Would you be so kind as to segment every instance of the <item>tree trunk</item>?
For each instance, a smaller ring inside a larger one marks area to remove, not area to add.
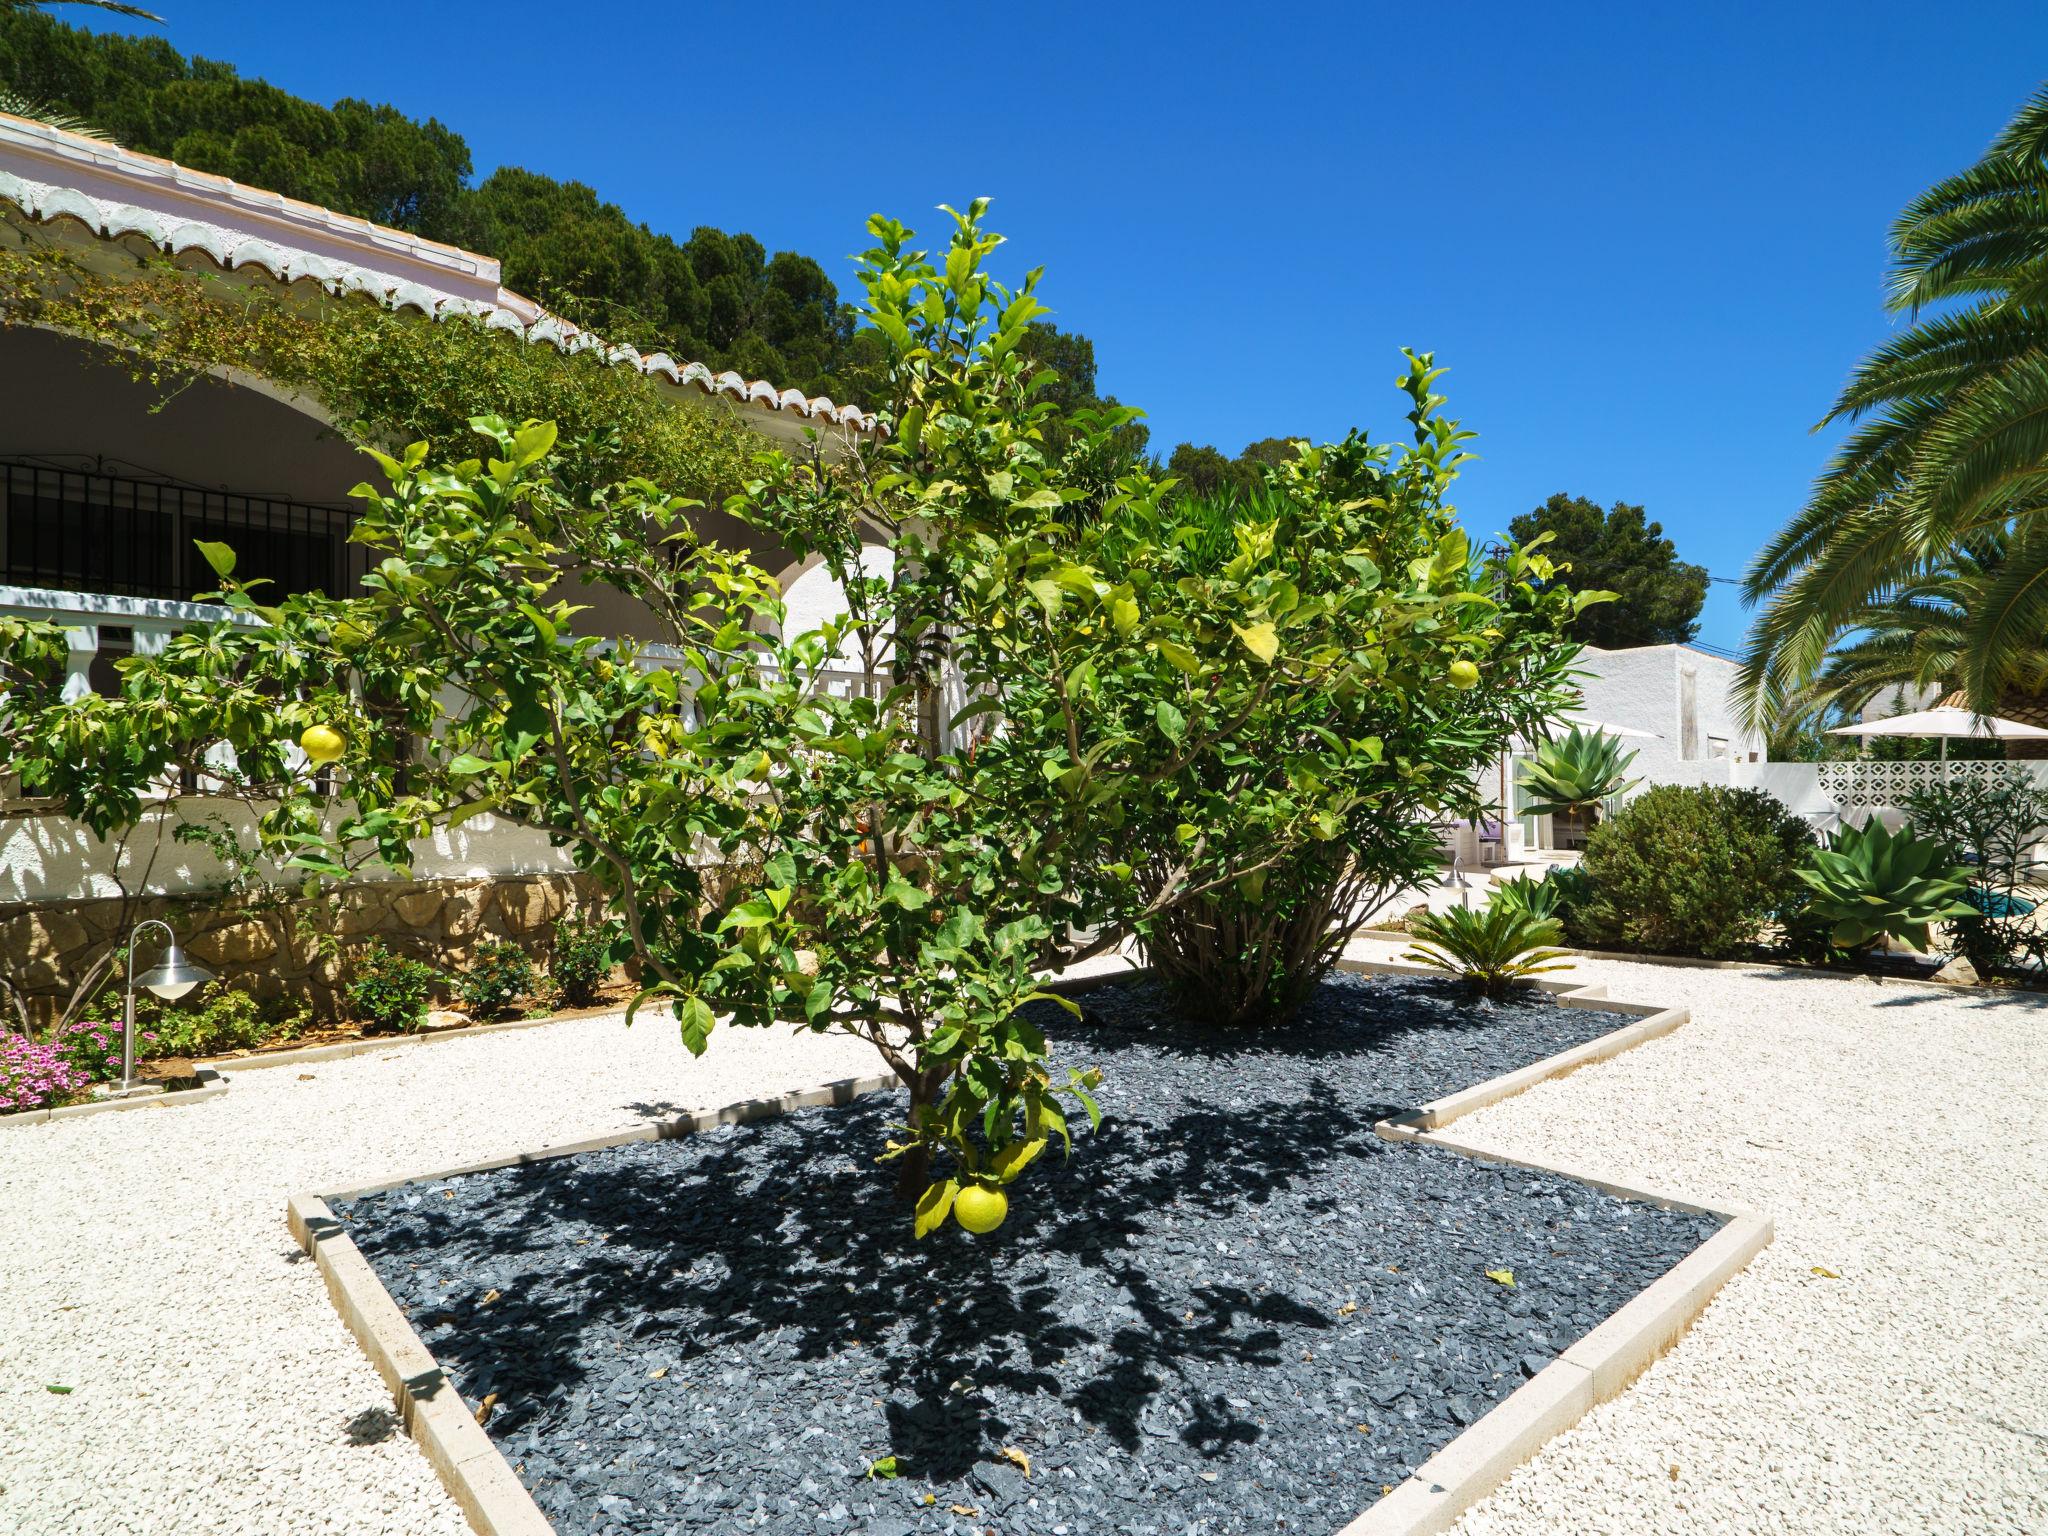
[[[896,1159],[897,1173],[895,1189],[899,1198],[914,1204],[923,1194],[932,1179],[932,1150],[928,1142],[916,1141]],[[923,1072],[898,1072],[899,1077],[905,1084],[910,1100],[906,1121],[915,1129],[919,1128],[924,1117],[921,1112],[935,1107],[951,1075],[944,1070],[928,1070]]]
[[[1327,940],[1336,885],[1276,906],[1251,904],[1231,898],[1203,900],[1182,905],[1155,921],[1145,944],[1146,956],[1181,1007],[1198,1023],[1231,1029],[1286,1022],[1301,1007],[1328,969]]]
[[[899,1199],[911,1204],[920,1199],[931,1181],[931,1154],[928,1146],[920,1142],[912,1146],[897,1159],[896,1193]]]

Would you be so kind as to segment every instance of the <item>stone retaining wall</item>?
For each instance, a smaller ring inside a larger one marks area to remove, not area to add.
[[[157,897],[136,901],[126,914],[129,927],[151,917],[169,922],[189,952],[222,978],[262,999],[286,997],[311,1004],[318,1020],[345,1017],[342,995],[349,953],[375,942],[426,961],[444,972],[463,969],[482,939],[509,937],[540,959],[550,950],[554,920],[585,900],[588,891],[579,876],[548,875],[525,878],[374,882],[345,885],[316,901],[285,904],[277,900],[201,895]],[[62,1007],[85,969],[119,937],[124,905],[115,899],[0,905],[0,976],[11,983],[40,1027]]]

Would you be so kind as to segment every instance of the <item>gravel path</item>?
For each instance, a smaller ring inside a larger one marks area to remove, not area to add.
[[[1553,1443],[1459,1526],[1461,1536],[1708,1532],[1859,1536],[2021,1536],[2048,1531],[2048,1056],[2048,999],[1752,970],[1707,970],[1585,960],[1559,978],[1606,982],[1614,997],[1688,1003],[1693,1021],[1667,1037],[1459,1121],[1453,1137],[1663,1191],[1748,1204],[1775,1217],[1776,1241],[1726,1288],[1683,1342],[1626,1393]],[[1354,953],[1387,959],[1395,946],[1360,943]]]
[[[1192,1038],[1156,986],[1092,992],[1086,1025],[1043,1008],[1056,1060],[1102,1068],[1104,1125],[1016,1186],[1009,1222],[986,1240],[952,1229],[920,1243],[870,1160],[901,1104],[893,1098],[394,1191],[336,1207],[359,1245],[471,1403],[496,1398],[489,1429],[562,1532],[789,1536],[1262,1535],[1281,1530],[1327,1536],[1719,1228],[1718,1221],[1615,1199],[1571,1181],[1379,1141],[1370,1127],[1387,1113],[1467,1087],[1630,1023],[1628,1016],[1529,1003],[1475,1005],[1451,984],[1337,976],[1286,1032]],[[869,1461],[894,1455],[901,1480],[868,1481]]]
[[[465,1536],[467,1525],[411,1442],[393,1425],[388,1394],[337,1317],[316,1271],[293,1246],[282,1216],[287,1195],[465,1162],[625,1125],[668,1110],[707,1107],[876,1069],[872,1050],[856,1042],[722,1029],[704,1058],[691,1060],[666,1020],[595,1018],[330,1062],[233,1073],[228,1095],[203,1104],[0,1129],[0,1531],[9,1535],[292,1536]]]
[[[2040,1191],[2048,1185],[2048,1014],[2040,1000],[1746,972],[1582,962],[1578,973],[1629,999],[1688,1002],[1694,1020],[1675,1034],[1462,1121],[1454,1134],[1665,1189],[1750,1203],[1773,1213],[1779,1235],[1675,1350],[1623,1396],[1551,1446],[1463,1523],[1464,1536],[1528,1533],[2015,1533],[2048,1529],[2048,1235]],[[865,1048],[725,1031],[692,1063],[665,1025],[582,1022],[312,1066],[242,1073],[226,1098],[199,1106],[0,1130],[0,1532],[92,1536],[120,1532],[459,1536],[466,1528],[410,1442],[390,1430],[386,1395],[283,1228],[284,1196],[493,1154],[644,1118],[650,1097],[690,1108],[870,1069]]]

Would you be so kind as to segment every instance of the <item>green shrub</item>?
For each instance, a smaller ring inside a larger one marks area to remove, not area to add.
[[[520,998],[528,994],[534,986],[534,972],[531,960],[517,944],[507,940],[490,940],[479,945],[472,965],[454,978],[456,992],[472,1017],[481,1020],[501,1019],[509,1015]]]
[[[2039,960],[2048,944],[2034,901],[2022,894],[2023,888],[2039,883],[2042,871],[2032,855],[2035,847],[2048,839],[2048,796],[2022,768],[2013,767],[1981,776],[1974,773],[1927,786],[1907,796],[1904,805],[1909,825],[1918,833],[1949,846],[1963,865],[1971,866],[1970,886],[1961,898],[1971,905],[1971,914],[1948,922],[1948,939],[1982,976],[2019,973],[2027,960]]]
[[[374,943],[354,956],[346,997],[353,1014],[360,1020],[378,1030],[413,1031],[423,1025],[438,976],[433,968],[420,961],[396,953]]]
[[[1797,876],[1811,889],[1810,914],[1832,925],[1831,939],[1838,947],[1854,951],[1873,947],[1888,935],[1902,938],[1923,951],[1930,947],[1929,924],[1972,917],[1978,910],[1965,900],[1969,870],[1954,864],[1947,846],[1904,829],[1893,835],[1874,815],[1862,828],[1842,826],[1825,847],[1812,850]]]
[[[1486,996],[1496,998],[1506,996],[1514,986],[1542,973],[1562,969],[1563,954],[1552,948],[1561,938],[1561,926],[1553,919],[1534,916],[1512,900],[1491,902],[1483,910],[1460,907],[1416,917],[1409,926],[1419,944],[1403,957],[1457,975]]]
[[[1666,785],[1645,792],[1591,834],[1581,868],[1589,888],[1587,900],[1567,917],[1567,929],[1580,943],[1713,958],[1738,954],[1759,942],[1767,925],[1797,915],[1807,892],[1796,873],[1814,840],[1811,830],[1772,796],[1761,791]]]
[[[586,1008],[598,1000],[599,990],[612,971],[620,931],[617,923],[581,913],[559,917],[553,929],[553,954],[548,973],[563,1005]]]
[[[141,992],[137,999],[136,1056],[140,1059],[207,1056],[287,1041],[304,1032],[312,1017],[310,1004],[282,999],[260,1001],[243,989],[222,985],[172,1004]],[[111,1076],[118,1075],[120,1066],[122,994],[118,987],[110,987],[98,998],[94,1011],[116,1023],[73,1025],[74,1037],[83,1045],[94,1040],[94,1030],[110,1034]]]
[[[206,1055],[253,1048],[295,1038],[310,1023],[311,1006],[279,1000],[261,1003],[246,991],[230,987],[210,989],[203,1001],[196,999],[180,1004],[161,1004],[154,1008],[148,1031],[154,1038],[143,1042],[138,1021],[138,1054],[153,1057]]]

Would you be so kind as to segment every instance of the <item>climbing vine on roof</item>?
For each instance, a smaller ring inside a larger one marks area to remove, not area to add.
[[[711,500],[742,486],[765,444],[723,403],[684,404],[646,376],[588,353],[571,355],[459,316],[437,319],[386,309],[366,296],[337,297],[304,283],[288,287],[145,256],[137,270],[107,276],[59,247],[32,236],[0,245],[0,324],[36,324],[114,347],[130,375],[170,395],[201,376],[255,377],[313,399],[346,439],[388,452],[420,440],[452,445],[468,441],[470,418],[481,412],[557,422],[567,451],[561,470],[575,482],[590,487],[643,476],[669,492]]]

